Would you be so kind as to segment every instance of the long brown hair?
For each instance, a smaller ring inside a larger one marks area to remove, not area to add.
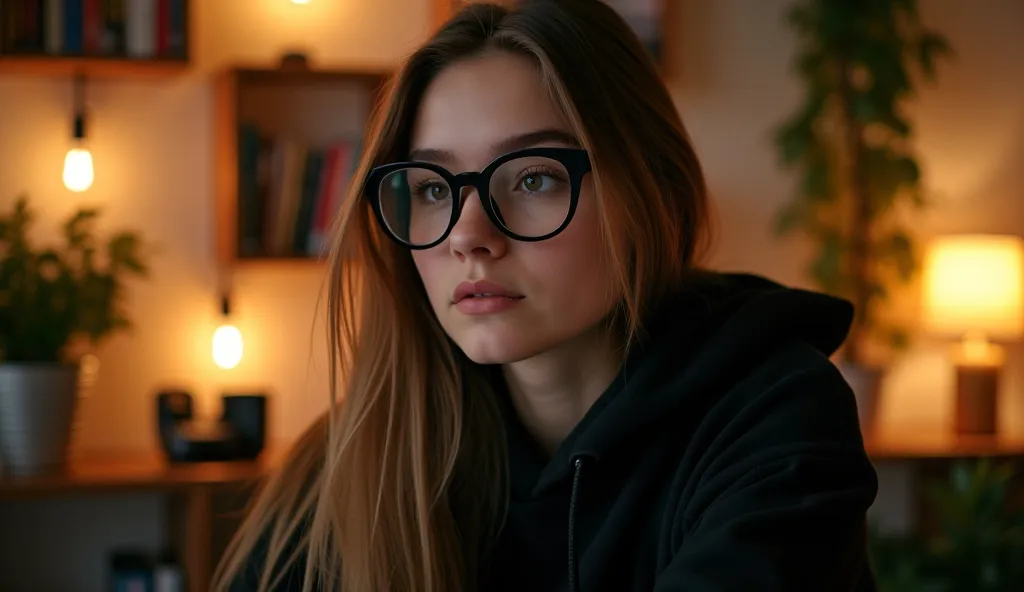
[[[472,4],[460,11],[399,68],[373,117],[363,156],[338,219],[330,263],[327,305],[332,372],[332,408],[300,438],[281,467],[257,497],[217,572],[218,589],[225,589],[261,544],[265,550],[260,591],[272,586],[283,567],[305,558],[305,590],[417,590],[445,592],[474,589],[486,552],[501,528],[506,487],[503,429],[488,369],[470,362],[447,337],[432,312],[408,251],[390,242],[376,226],[362,183],[371,167],[405,158],[418,102],[438,72],[453,63],[489,51],[507,51],[529,58],[540,71],[549,93],[590,156],[607,256],[624,299],[615,314],[627,343],[638,334],[646,309],[683,282],[705,243],[708,215],[703,174],[674,104],[645,48],[618,14],[597,0],[522,0],[504,5]],[[340,401],[333,385],[343,384]]]

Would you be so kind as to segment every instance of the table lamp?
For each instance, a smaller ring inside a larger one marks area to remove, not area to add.
[[[958,434],[992,435],[998,430],[997,403],[1005,357],[1005,348],[992,342],[1018,340],[1024,333],[1024,240],[1017,236],[972,234],[939,237],[930,243],[924,262],[924,324],[926,329],[937,335],[959,339],[950,352],[956,373],[955,414],[955,429]]]

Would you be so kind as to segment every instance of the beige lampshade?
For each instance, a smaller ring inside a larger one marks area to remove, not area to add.
[[[993,340],[1014,340],[1024,335],[1024,240],[1015,235],[945,235],[929,243],[924,262],[924,324],[926,329],[939,335],[960,337],[966,334],[977,334]]]

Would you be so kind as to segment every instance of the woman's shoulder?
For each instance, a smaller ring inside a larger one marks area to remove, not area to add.
[[[743,423],[773,421],[789,426],[795,436],[802,430],[815,430],[826,425],[834,430],[831,435],[856,441],[860,436],[854,395],[832,360],[847,338],[853,315],[852,307],[845,299],[805,289],[789,287],[758,275],[704,272],[676,297],[674,307],[664,308],[656,323],[657,338],[644,363],[663,368],[665,397],[678,398],[690,419],[718,431]]]
[[[648,334],[631,363],[632,368],[643,366],[662,367],[681,378],[710,385],[725,382],[733,383],[744,378],[782,379],[786,375],[810,371],[819,375],[835,377],[835,369],[830,360],[842,346],[848,335],[853,319],[853,309],[849,302],[839,297],[798,287],[792,287],[754,274],[699,271],[679,290],[666,297],[647,320]]]

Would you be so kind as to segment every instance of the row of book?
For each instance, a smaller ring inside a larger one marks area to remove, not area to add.
[[[361,138],[340,138],[324,146],[313,146],[295,138],[262,134],[257,126],[248,123],[240,125],[238,147],[238,256],[245,257],[321,256],[325,251],[327,234],[331,223],[344,197],[358,160],[361,143]]]
[[[126,57],[143,59],[162,58],[186,58],[187,0],[0,0],[0,53],[64,56]]]

